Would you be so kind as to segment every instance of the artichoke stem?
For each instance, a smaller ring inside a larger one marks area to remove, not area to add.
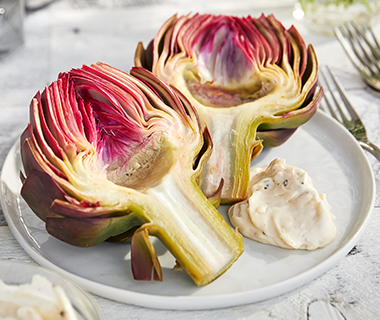
[[[176,176],[171,173],[167,175],[159,186],[149,189],[148,194],[158,204],[152,222],[155,226],[153,235],[160,239],[173,255],[179,264],[192,278],[197,285],[206,285],[226,271],[243,252],[243,244],[241,236],[232,229],[203,194],[194,181]]]

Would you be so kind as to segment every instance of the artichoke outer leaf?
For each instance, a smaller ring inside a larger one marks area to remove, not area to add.
[[[298,128],[291,128],[287,129],[278,129],[272,130],[258,131],[257,134],[257,138],[263,140],[263,147],[266,148],[270,148],[279,146],[285,143],[295,132]],[[253,159],[256,158],[256,155],[251,158]]]
[[[298,73],[301,78],[302,78],[307,66],[307,47],[302,37],[296,28],[292,25],[288,30],[288,32],[293,38],[297,46],[301,51],[300,54],[299,69]]]
[[[20,193],[21,195],[28,204],[32,210],[41,220],[45,221],[47,217],[60,217],[56,214],[50,209],[51,205],[54,200],[59,199],[65,202],[65,193],[55,181],[47,173],[34,169],[30,169],[28,174],[23,183]]]
[[[105,241],[109,238],[123,233],[127,230],[142,224],[134,215],[124,215],[126,216],[110,217],[75,218],[65,217],[50,217],[46,218],[46,229],[49,234],[62,241],[74,246],[83,247],[90,247],[95,246]],[[135,221],[135,225],[130,222]]]
[[[146,69],[151,70],[153,63],[153,54],[152,56],[153,49],[152,51],[153,44],[153,40],[148,44],[147,49],[145,49],[142,42],[139,42],[138,45],[136,53],[136,55],[140,57],[141,58],[137,61],[141,61],[141,65],[138,65],[145,68]]]
[[[115,213],[115,209],[111,207],[101,206],[100,205],[94,206],[89,205],[84,207],[83,202],[77,204],[73,204],[67,201],[69,197],[67,195],[65,201],[63,201],[55,198],[51,206],[51,210],[55,213],[63,217],[82,218],[102,217],[109,216],[115,216],[111,214]],[[118,216],[130,214],[130,211],[124,212],[118,212]]]
[[[207,197],[208,199],[211,203],[216,209],[220,206],[221,200],[221,196],[224,183],[224,181],[222,178],[219,186],[215,193],[212,195]]]
[[[155,75],[146,73],[145,69],[136,67],[135,67],[130,70],[132,76],[133,75],[151,87],[149,89],[153,89],[156,94],[158,94],[165,104],[170,106],[180,115],[182,115],[183,119],[187,119],[190,116],[190,117],[194,114],[194,110],[192,110],[190,115],[189,114],[190,110],[186,110],[182,99],[181,101],[177,94],[173,94],[175,89],[164,82],[158,77]],[[191,106],[189,103],[185,106]],[[190,121],[187,122],[190,123]]]
[[[38,154],[38,150],[37,152],[35,145],[36,146],[31,140],[31,138],[27,138],[24,134],[21,136],[20,143],[20,153],[23,164],[24,175],[25,173],[26,177],[28,174],[32,169],[41,171],[45,171],[42,166],[41,161],[36,160],[36,154]],[[25,129],[24,133],[28,131],[29,131],[30,125]],[[55,166],[51,166],[49,167],[53,167]]]
[[[132,228],[127,231],[120,234],[116,236],[113,236],[109,238],[105,241],[110,242],[130,243],[130,241],[133,235],[137,230],[140,226],[135,226],[137,227]]]
[[[153,276],[153,280],[158,281],[162,281],[162,272],[160,264],[154,247],[149,238],[149,233],[145,225],[139,229],[133,234],[131,244],[131,263],[133,276],[135,280],[152,280],[152,274]]]
[[[279,119],[274,121],[270,124],[263,124],[259,126],[260,132],[263,131],[279,129],[288,129],[297,128],[306,123],[316,112],[323,97],[324,93],[323,87],[322,86],[318,92],[315,95],[310,103],[306,107],[299,109],[291,111],[278,117]]]
[[[261,152],[264,146],[263,143],[263,141],[260,137],[260,140],[255,141],[255,143],[253,145],[251,155],[251,160],[255,159]]]
[[[44,161],[44,156],[38,148],[33,136],[30,136],[31,125],[29,124],[27,128],[26,128],[21,136],[20,142],[21,150],[20,150],[22,162],[23,162],[23,167],[25,175],[28,175],[29,170],[34,169],[41,171],[51,170],[53,173],[61,178],[66,179],[66,177],[58,168],[47,161]]]
[[[45,118],[44,109],[42,105],[41,94],[38,92],[32,100],[30,106],[30,121],[31,129],[33,133],[32,136],[46,156],[50,159],[52,159],[55,157],[62,159],[64,155],[63,154],[62,149],[52,131],[52,128],[54,128],[55,122],[51,129],[47,123],[50,120]],[[45,96],[45,94],[42,95]]]
[[[203,144],[199,152],[195,158],[193,164],[194,176],[195,176],[197,180],[201,172],[204,164],[206,163],[210,156],[212,151],[213,145],[211,135],[207,127],[203,130]]]

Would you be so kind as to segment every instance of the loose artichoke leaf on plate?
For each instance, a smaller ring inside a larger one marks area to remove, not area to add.
[[[211,152],[211,141],[207,130],[200,126],[198,115],[183,95],[143,68],[133,68],[130,75],[100,62],[64,73],[41,93],[37,93],[30,105],[30,123],[21,137],[21,155],[25,174],[21,194],[32,210],[45,222],[47,232],[53,236],[72,245],[84,247],[96,245],[110,238],[118,242],[131,236],[131,261],[134,278],[140,280],[162,280],[162,270],[148,235],[154,235],[165,245],[175,258],[179,266],[187,272],[197,285],[206,285],[221,275],[236,261],[243,251],[242,236],[232,229],[202,192],[197,183],[201,167]]]
[[[223,178],[224,182],[221,203],[230,204],[247,199],[250,163],[261,151],[264,146],[277,146],[285,142],[299,126],[308,121],[315,113],[323,94],[323,89],[317,91],[318,65],[317,57],[312,45],[306,45],[302,37],[293,26],[287,29],[272,15],[257,18],[204,14],[174,15],[166,21],[146,48],[140,42],[135,53],[135,65],[144,67],[179,89],[197,110],[203,127],[207,126],[210,131],[214,145],[213,153],[203,167],[199,184],[206,195],[213,194]]]

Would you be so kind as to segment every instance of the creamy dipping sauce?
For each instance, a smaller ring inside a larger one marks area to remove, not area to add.
[[[53,284],[43,276],[39,275],[34,275],[30,284],[14,285],[8,285],[0,280],[0,319],[13,320],[15,319],[20,320],[77,320],[77,317],[69,299],[61,287]]]
[[[319,194],[312,184],[312,180],[304,170],[287,165],[283,159],[275,159],[267,166],[252,169],[250,174],[249,195],[247,200],[233,205],[229,210],[228,215],[233,226],[238,228],[241,233],[246,237],[262,243],[269,244],[289,249],[301,249],[312,250],[327,246],[336,236],[335,216],[330,212],[330,206],[327,201],[325,194]]]

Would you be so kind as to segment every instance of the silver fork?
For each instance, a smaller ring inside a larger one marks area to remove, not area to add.
[[[367,137],[366,130],[361,120],[355,111],[347,97],[347,94],[342,85],[335,75],[331,71],[329,67],[326,67],[331,78],[337,90],[341,100],[343,103],[339,102],[331,87],[330,82],[326,79],[328,78],[321,68],[320,73],[324,81],[325,97],[325,101],[329,111],[332,116],[343,124],[351,133],[358,141],[362,148],[368,151],[380,161],[380,149],[375,145],[369,141]],[[351,119],[348,119],[345,112],[343,111],[342,106],[344,106],[348,113]],[[334,111],[337,110],[338,114]]]
[[[334,28],[334,32],[353,64],[357,69],[366,83],[374,89],[380,91],[380,45],[372,29],[369,25],[359,25],[354,22],[348,22],[338,27]]]

